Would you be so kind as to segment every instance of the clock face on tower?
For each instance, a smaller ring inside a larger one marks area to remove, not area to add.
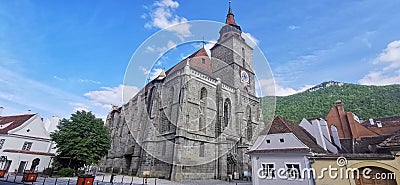
[[[243,70],[242,69],[240,75],[241,73],[241,82],[244,83],[249,83],[249,76],[247,72]]]

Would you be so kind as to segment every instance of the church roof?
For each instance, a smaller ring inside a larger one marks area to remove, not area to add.
[[[208,55],[204,47],[202,47],[202,48],[192,54],[186,58],[184,59],[173,67],[169,69],[166,73],[167,76],[172,73],[185,67],[187,63],[187,60],[189,60],[189,66],[194,69],[211,76],[212,74],[212,69],[211,60]]]
[[[22,115],[8,116],[0,117],[0,134],[7,134],[8,132],[9,131],[16,128],[20,126],[27,121],[32,118],[35,114],[24,114],[26,115]]]

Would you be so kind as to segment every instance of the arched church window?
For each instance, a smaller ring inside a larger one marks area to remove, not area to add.
[[[224,103],[224,126],[227,127],[229,123],[231,114],[231,102],[229,98],[227,98]]]
[[[147,107],[147,111],[150,118],[151,116],[153,104],[155,94],[154,90],[155,92],[155,87],[152,87],[149,92],[148,96]]]
[[[174,96],[175,94],[174,89],[172,86],[170,89],[170,93],[168,99],[168,105],[167,105],[169,108],[169,112],[168,117],[169,121],[168,126],[168,130],[170,131],[172,126],[171,123],[172,125],[171,121],[172,123],[173,110]]]

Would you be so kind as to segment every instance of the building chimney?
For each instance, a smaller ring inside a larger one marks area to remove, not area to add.
[[[375,125],[375,124],[372,118],[370,118],[369,121],[371,125]]]
[[[1,115],[1,114],[4,109],[4,107],[0,107],[0,117]]]
[[[32,110],[26,110],[28,111],[24,114],[27,115],[32,114],[31,111]]]

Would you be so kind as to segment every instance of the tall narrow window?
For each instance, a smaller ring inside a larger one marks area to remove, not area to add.
[[[206,88],[202,87],[200,93],[200,110],[201,110],[200,114],[199,125],[199,129],[205,132],[205,125],[207,114],[206,115],[207,106],[207,102],[206,100],[207,96],[207,92]]]
[[[163,157],[166,153],[166,149],[167,141],[163,141],[162,148],[162,155]]]
[[[224,103],[224,126],[227,127],[229,123],[230,119],[231,107],[231,102],[229,98],[227,98]]]
[[[169,98],[168,100],[168,104],[167,106],[169,107],[168,126],[168,130],[171,131],[172,129],[172,124],[173,118],[172,120],[173,114],[174,98],[175,92],[173,87],[171,87],[170,92],[170,94],[168,98]]]
[[[247,114],[247,140],[250,141],[251,141],[251,140],[253,136],[252,122],[251,117],[251,110],[250,106],[247,106],[247,112],[246,110]]]
[[[200,100],[204,100],[207,96],[207,91],[205,87],[201,88],[200,96]]]
[[[152,87],[149,92],[147,102],[147,111],[150,118],[151,116],[153,106],[154,96],[155,92],[154,94],[155,87]]]
[[[205,149],[204,142],[202,142],[200,143],[199,152],[199,157],[204,157],[205,155]]]
[[[203,125],[204,121],[203,118],[204,120],[203,115],[200,115],[199,118],[199,131],[203,131],[204,129],[204,123]]]
[[[245,67],[245,62],[246,64],[245,59],[245,50],[246,49],[242,48],[242,57],[243,67]]]

